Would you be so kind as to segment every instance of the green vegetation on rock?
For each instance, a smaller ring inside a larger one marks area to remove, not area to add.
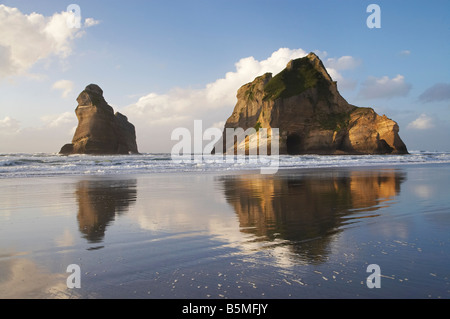
[[[254,82],[250,87],[245,93],[245,98],[246,96],[247,100],[254,101],[255,97],[254,92],[255,86]]]
[[[344,112],[340,113],[335,113],[319,115],[318,120],[319,123],[322,128],[326,130],[339,131],[348,127],[350,119],[350,113],[352,112]]]
[[[281,98],[286,98],[300,94],[308,89],[316,87],[319,91],[319,96],[325,98],[330,94],[328,89],[329,83],[317,69],[313,66],[308,58],[304,57],[296,60],[292,60],[290,66],[279,73],[275,76],[265,85],[264,90],[265,94],[263,100],[275,100]]]

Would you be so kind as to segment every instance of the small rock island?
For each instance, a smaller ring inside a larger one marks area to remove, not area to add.
[[[103,155],[138,154],[138,149],[136,139],[136,134],[134,125],[129,122],[126,116],[118,112],[114,113],[113,109],[105,100],[103,96],[103,91],[97,84],[89,84],[79,95],[77,99],[78,105],[75,111],[78,120],[78,124],[72,142],[63,146],[60,151],[61,155],[82,154]]]
[[[380,116],[372,108],[355,106],[348,103],[340,94],[337,89],[337,84],[329,75],[322,62],[315,53],[311,53],[304,57],[290,61],[284,70],[273,77],[270,72],[256,78],[252,82],[244,85],[237,91],[237,103],[232,114],[225,123],[222,141],[216,144],[214,152],[218,152],[223,147],[222,153],[233,154],[238,149],[244,149],[248,153],[250,149],[257,146],[249,145],[249,138],[241,139],[241,145],[234,145],[234,150],[226,149],[225,134],[227,128],[241,128],[245,130],[253,127],[257,131],[261,128],[266,128],[269,133],[271,128],[279,128],[279,154],[318,154],[322,155],[343,154],[408,154],[407,148],[399,136],[399,127],[397,123],[384,115]]]

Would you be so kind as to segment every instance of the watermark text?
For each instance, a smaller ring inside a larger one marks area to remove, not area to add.
[[[194,120],[193,135],[190,130],[184,127],[177,128],[172,131],[171,138],[174,141],[180,141],[172,147],[171,156],[172,160],[176,163],[203,163],[207,161],[216,163],[237,164],[249,163],[250,164],[260,164],[261,174],[273,174],[278,171],[279,163],[279,128],[257,128],[250,127],[245,130],[242,128],[226,128],[224,133],[218,128],[208,128],[203,131],[202,120]],[[207,142],[206,146],[203,142]],[[213,158],[210,154],[214,154]]]

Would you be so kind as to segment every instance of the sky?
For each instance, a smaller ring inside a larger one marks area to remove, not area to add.
[[[292,60],[314,51],[321,59],[333,79],[337,81],[339,93],[350,103],[362,107],[372,107],[380,115],[385,114],[399,124],[401,137],[409,150],[450,151],[450,32],[450,1],[317,0],[313,1],[291,0],[177,0],[153,1],[131,0],[52,1],[17,0],[0,2],[0,153],[57,153],[63,145],[71,141],[77,124],[75,112],[77,95],[88,85],[94,83],[103,89],[105,100],[117,111],[123,113],[136,128],[139,151],[143,153],[170,152],[176,141],[171,141],[171,132],[178,127],[192,128],[195,120],[202,120],[203,129],[210,127],[221,128],[234,109],[238,88],[266,72],[279,73]],[[79,9],[79,26],[68,11],[72,3]],[[379,10],[367,10],[370,4],[378,5]],[[379,27],[370,28],[375,21]]]

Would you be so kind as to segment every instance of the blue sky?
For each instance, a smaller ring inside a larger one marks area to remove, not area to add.
[[[77,122],[75,117],[76,97],[89,83],[96,83],[102,87],[105,98],[115,110],[124,113],[136,127],[140,152],[170,152],[173,143],[169,135],[175,127],[190,127],[195,119],[204,119],[204,127],[222,125],[234,109],[236,89],[263,72],[279,72],[289,60],[313,51],[317,53],[338,85],[340,93],[353,105],[373,107],[380,115],[385,114],[399,123],[401,136],[410,150],[433,150],[450,151],[449,129],[450,125],[450,38],[449,1],[294,1],[255,0],[163,1],[45,1],[18,0],[0,2],[0,152],[57,152],[63,144],[70,142]],[[63,23],[67,6],[76,3],[81,9],[82,27],[67,30]],[[368,29],[366,7],[372,3],[378,4],[381,10],[381,28]]]

